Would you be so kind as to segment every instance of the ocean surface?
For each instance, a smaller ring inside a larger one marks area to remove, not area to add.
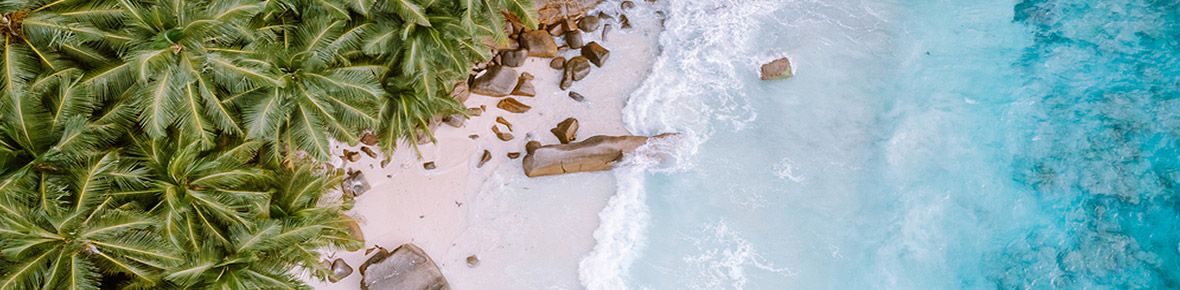
[[[1180,0],[1050,0],[998,1],[936,0],[672,0],[656,3],[665,15],[662,49],[646,83],[632,95],[624,114],[628,129],[637,134],[683,132],[685,136],[647,149],[672,156],[666,163],[636,156],[615,173],[619,188],[602,213],[594,250],[580,262],[580,280],[590,289],[1180,289]],[[781,81],[759,81],[758,66],[781,56],[790,57],[797,76]]]

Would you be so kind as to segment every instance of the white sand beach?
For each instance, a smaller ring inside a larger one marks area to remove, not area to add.
[[[473,94],[465,103],[468,107],[487,106],[482,116],[470,118],[461,129],[443,125],[434,133],[437,143],[418,146],[420,158],[411,146],[403,144],[384,169],[379,165],[383,157],[371,158],[363,155],[359,162],[345,164],[349,168],[362,171],[372,186],[371,190],[358,197],[350,215],[358,219],[366,239],[366,248],[383,247],[391,250],[404,243],[415,243],[436,261],[453,289],[583,289],[578,277],[578,263],[595,245],[593,233],[599,224],[598,214],[616,189],[614,178],[609,172],[582,173],[536,178],[525,177],[521,164],[527,142],[534,139],[544,144],[559,143],[549,130],[567,117],[579,119],[578,139],[596,135],[627,135],[620,113],[630,94],[646,77],[658,52],[659,22],[645,3],[627,12],[633,27],[622,30],[614,20],[603,21],[614,26],[604,42],[601,38],[602,29],[584,35],[586,43],[597,41],[612,52],[602,68],[594,67],[589,75],[570,89],[586,96],[585,102],[575,101],[557,87],[562,73],[549,67],[549,59],[531,57],[518,71],[535,75],[536,97],[510,96],[533,108],[526,113],[514,114],[495,107],[500,98]],[[315,289],[359,289],[361,274],[355,273],[336,283],[308,281]],[[355,269],[366,259],[365,250],[325,253],[325,258],[342,258]],[[511,122],[514,140],[500,141],[491,130],[498,115]],[[340,158],[344,149],[359,150],[342,144],[333,152],[337,166],[344,163]],[[493,159],[480,168],[476,167],[484,150],[490,150]],[[466,259],[474,254],[481,262],[477,267],[468,267]],[[560,55],[568,58],[579,54],[578,50],[564,50]],[[436,168],[430,171],[423,168],[424,162],[435,162]],[[511,152],[519,152],[522,156],[512,160],[506,156]],[[612,5],[617,8],[618,3],[607,1],[602,5]]]

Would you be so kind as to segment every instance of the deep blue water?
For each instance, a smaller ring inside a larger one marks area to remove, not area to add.
[[[668,15],[662,53],[644,87],[634,94],[625,114],[629,129],[636,133],[685,132],[689,137],[676,146],[677,159],[668,164],[619,170],[620,192],[604,214],[596,250],[581,265],[583,283],[594,289],[934,289],[1180,289],[1180,2],[1173,0],[884,1],[696,0],[661,2]],[[781,56],[791,57],[797,76],[783,81],[758,81],[757,65]]]

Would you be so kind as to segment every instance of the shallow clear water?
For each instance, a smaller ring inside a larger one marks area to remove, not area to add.
[[[687,137],[671,145],[676,158],[668,164],[649,165],[638,159],[632,167],[615,171],[621,188],[601,215],[596,249],[580,263],[582,283],[592,289],[993,289],[1147,289],[1180,288],[1180,72],[1180,4],[1173,0],[871,1],[694,0],[661,2],[667,12],[662,53],[645,85],[633,95],[624,115],[631,131],[640,134],[684,132]],[[780,56],[790,56],[797,75],[787,81],[758,81],[757,66]]]

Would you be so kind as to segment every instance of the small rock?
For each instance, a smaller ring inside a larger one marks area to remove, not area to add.
[[[365,193],[371,188],[364,175],[363,172],[358,170],[349,174],[342,182],[342,191],[347,195],[356,197]]]
[[[511,95],[532,97],[536,95],[536,90],[532,84],[530,79],[526,79],[522,77],[520,78],[516,87],[511,94]]]
[[[473,255],[466,258],[467,265],[470,267],[475,267],[479,265],[480,264],[480,260],[474,255]]]
[[[579,29],[585,32],[593,32],[598,29],[600,23],[600,19],[595,16],[584,16],[578,21],[578,25]]]
[[[623,15],[620,15],[619,22],[622,29],[627,29],[632,27],[629,21],[629,20],[625,14],[621,14]]]
[[[391,161],[388,159],[386,159],[380,162],[380,166],[381,168],[385,168],[388,164]]]
[[[570,59],[566,62],[565,68],[567,73],[570,74],[572,81],[580,81],[586,77],[589,73],[591,68],[590,63],[591,62],[587,57],[583,56],[577,56]],[[587,50],[583,47],[583,51]]]
[[[376,135],[374,134],[369,134],[367,133],[361,136],[360,142],[364,144],[369,146],[373,146],[377,144],[378,143],[378,139]],[[464,87],[466,87],[465,84]]]
[[[790,78],[793,74],[790,62],[788,58],[784,57],[761,66],[761,80],[774,80]]]
[[[544,58],[551,58],[557,56],[558,49],[552,35],[545,31],[538,30],[523,33],[520,38],[520,41],[523,47],[528,50],[528,56]]]
[[[500,56],[501,64],[511,67],[518,67],[524,64],[527,57],[527,52],[521,48],[516,50],[511,50],[503,51],[499,54]]]
[[[492,156],[489,150],[484,150],[479,163],[478,162],[477,168],[482,168],[487,162],[491,160]]]
[[[519,152],[511,152],[507,154],[507,157],[511,159],[517,159],[522,154]]]
[[[584,45],[582,38],[582,34],[580,30],[576,30],[565,33],[565,37],[566,43],[571,49],[581,49]]]
[[[527,72],[522,72],[518,80],[533,80],[536,78],[531,73]]]
[[[490,68],[475,80],[471,87],[472,92],[484,95],[497,97],[509,95],[516,86],[517,79],[517,74],[515,70],[511,68],[502,66],[495,66]]]
[[[542,144],[538,141],[530,141],[526,143],[526,152],[530,154],[532,154],[535,149],[542,147]]]
[[[498,123],[505,125],[508,129],[509,131],[513,131],[513,127],[511,123],[509,123],[506,119],[501,116],[497,116],[496,121]]]
[[[460,80],[461,81],[456,81],[452,88],[450,95],[451,98],[455,99],[458,103],[462,104],[468,99],[470,95],[470,91],[467,82]],[[376,139],[374,139],[374,145],[376,143]],[[372,146],[373,144],[367,144]]]
[[[602,33],[602,41],[608,41],[608,34],[613,30],[613,26],[609,23],[604,25]]]
[[[571,87],[573,83],[572,74],[569,70],[565,70],[562,74],[562,80],[561,80],[559,85],[559,89],[563,90],[567,90]]]
[[[427,170],[432,170],[436,169],[436,167],[435,162],[427,162],[423,164],[423,168]]]
[[[574,100],[580,102],[584,101],[585,97],[582,95],[576,92],[570,91],[569,93],[569,97]]]
[[[555,37],[560,36],[565,32],[565,30],[562,25],[563,24],[557,23],[551,25],[546,29],[547,31],[550,35]]]
[[[509,141],[514,139],[514,137],[511,133],[502,132],[495,126],[493,126],[492,129],[493,132],[500,140],[505,141]]]
[[[574,31],[578,29],[578,28],[574,20],[569,18],[567,18],[563,20],[562,24],[565,31],[566,32]]]
[[[635,3],[631,1],[623,1],[620,5],[620,7],[622,10],[626,10],[630,9],[635,8]]]
[[[600,11],[597,15],[597,17],[601,20],[609,20],[607,19],[613,20],[613,17],[605,12],[606,11]]]
[[[363,152],[371,158],[376,158],[377,156],[377,155],[373,150],[368,147],[362,147],[361,150]]]
[[[442,119],[443,123],[453,127],[458,128],[462,127],[465,123],[466,117],[461,114],[453,114],[447,116]]]
[[[473,140],[477,140],[479,139],[479,135],[475,134],[472,134],[468,136],[468,138]]]
[[[582,56],[585,56],[592,63],[599,67],[602,67],[603,63],[608,60],[610,51],[606,49],[600,45],[596,42],[591,42],[581,49]]]
[[[574,118],[567,118],[558,124],[555,128],[551,129],[551,133],[553,133],[558,139],[561,144],[568,144],[572,141],[576,140],[576,133],[578,129],[578,120]]]
[[[509,112],[518,114],[527,112],[531,107],[519,102],[515,99],[510,97],[501,100],[497,103],[497,107],[504,110]]]
[[[334,260],[331,267],[332,273],[328,277],[330,282],[334,283],[343,279],[350,275],[353,271],[353,268],[346,263],[342,258],[338,258]]]
[[[468,108],[468,114],[475,117],[481,116],[484,111],[484,109],[479,107]]]
[[[563,57],[557,57],[552,59],[550,63],[550,67],[554,69],[563,69],[566,59]]]
[[[344,150],[344,154],[345,158],[351,162],[357,162],[360,158],[359,152],[350,151],[348,150]]]

